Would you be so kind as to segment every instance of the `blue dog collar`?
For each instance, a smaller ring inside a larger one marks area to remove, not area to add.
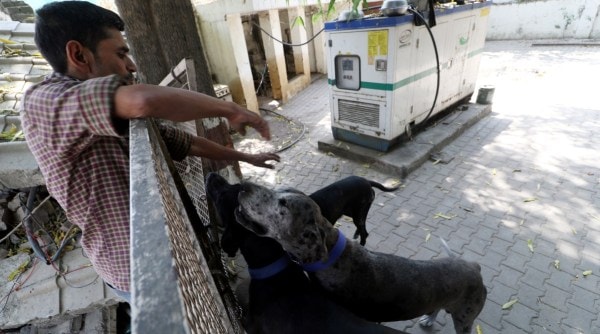
[[[251,279],[264,279],[268,278],[277,274],[287,267],[290,261],[290,260],[287,254],[285,254],[276,261],[264,267],[255,269],[249,268],[248,269]]]
[[[341,255],[346,245],[346,237],[342,233],[342,232],[338,230],[338,238],[335,245],[330,252],[327,261],[321,263],[320,261],[302,265],[302,268],[306,271],[313,272],[325,269],[331,266]]]

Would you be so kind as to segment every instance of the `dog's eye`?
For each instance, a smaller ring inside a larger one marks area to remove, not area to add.
[[[283,207],[287,206],[287,200],[282,198],[283,199],[279,199],[279,205],[281,206],[285,206]]]

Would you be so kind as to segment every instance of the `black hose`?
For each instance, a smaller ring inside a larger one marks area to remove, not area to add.
[[[432,41],[435,53],[437,69],[437,77],[436,90],[432,106],[430,110],[425,119],[415,126],[423,124],[428,120],[432,113],[435,107],[437,100],[439,92],[440,84],[440,64],[438,51],[437,46],[433,34],[429,25],[421,14],[417,11],[409,7],[408,10],[416,16],[423,22],[426,27]]]
[[[299,136],[290,143],[287,145],[273,152],[274,153],[278,153],[283,151],[291,147],[297,143],[303,136],[306,131],[306,125],[300,122],[302,126],[302,130]],[[271,110],[263,108],[259,108],[260,110],[268,112],[276,115],[282,118],[291,123],[295,123],[292,120],[281,114]]]
[[[284,45],[289,46],[295,47],[296,46],[302,46],[309,43],[317,37],[320,33],[324,31],[324,27],[312,37],[308,40],[305,42],[298,44],[289,43],[279,40],[270,34],[259,25],[253,21],[253,25],[257,27],[264,33],[272,39]]]

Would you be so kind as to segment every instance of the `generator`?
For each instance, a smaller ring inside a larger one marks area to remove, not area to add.
[[[429,30],[412,10],[403,15],[393,16],[372,15],[352,20],[338,20],[325,23],[329,91],[332,133],[335,139],[386,152],[405,134],[410,134],[412,128],[428,118],[470,98],[474,91],[480,62],[480,56],[484,46],[488,18],[492,1],[483,1],[434,9],[436,25]]]

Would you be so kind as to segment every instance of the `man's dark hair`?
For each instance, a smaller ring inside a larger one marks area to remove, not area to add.
[[[85,1],[62,1],[47,4],[36,11],[35,42],[41,53],[56,72],[66,73],[67,67],[66,45],[69,40],[76,40],[95,54],[98,43],[108,37],[108,29],[113,28],[124,31],[124,22],[116,13]]]

